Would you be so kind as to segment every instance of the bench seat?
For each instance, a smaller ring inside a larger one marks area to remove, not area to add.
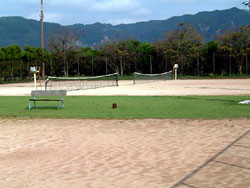
[[[42,99],[36,99],[38,98],[34,99],[29,99],[29,101],[63,101],[63,99],[44,99],[46,98]]]

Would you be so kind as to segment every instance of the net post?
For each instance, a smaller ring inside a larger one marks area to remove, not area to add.
[[[133,84],[135,84],[136,75],[134,71],[133,76]]]
[[[49,78],[47,78],[47,80],[45,82],[45,91],[47,91],[47,87],[49,80]]]
[[[118,84],[118,76],[119,76],[117,72],[116,75],[116,86],[120,86]]]

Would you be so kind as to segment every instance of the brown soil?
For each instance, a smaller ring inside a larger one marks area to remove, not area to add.
[[[246,119],[220,120],[161,120],[155,119],[133,120],[82,120],[76,119],[72,120],[64,119],[0,119],[0,187],[7,188],[83,188],[87,187],[102,188],[107,187],[162,188],[170,187],[176,185],[175,187],[226,187],[248,188],[250,184],[250,131],[250,120]]]
[[[97,96],[100,95],[104,96],[108,95],[109,96],[116,95],[131,96],[176,96],[199,95],[250,95],[250,79],[210,79],[206,80],[178,80],[174,81],[172,80],[164,81],[160,81],[145,83],[141,83],[133,84],[133,80],[127,81],[119,81],[119,87],[110,87],[94,89],[82,90],[73,91],[67,92],[67,95],[93,95]],[[19,84],[12,84],[0,85],[0,96],[30,96],[32,90],[34,90],[34,83],[23,83]],[[38,90],[44,90],[44,82],[40,82],[36,85]]]

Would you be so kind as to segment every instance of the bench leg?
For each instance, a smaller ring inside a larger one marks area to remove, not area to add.
[[[60,101],[58,101],[57,106],[57,110],[60,109]]]
[[[29,101],[29,109],[30,111],[32,107],[31,106],[31,101]]]
[[[58,109],[62,108],[63,110],[64,106],[64,98],[61,99],[61,100],[57,99],[53,100],[39,99],[37,100],[40,101],[57,101],[57,105],[56,106],[52,105],[54,106],[37,106],[40,107],[56,107]],[[35,96],[33,101],[32,98],[29,102],[29,110],[31,110],[33,108],[37,108],[36,101],[37,103],[36,98]],[[34,103],[33,107],[32,105],[32,100]],[[62,104],[61,102],[62,101]]]
[[[34,96],[34,106],[36,109],[36,96]]]

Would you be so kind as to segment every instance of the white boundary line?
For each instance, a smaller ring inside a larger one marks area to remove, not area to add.
[[[48,142],[48,140],[43,140],[29,144],[25,145],[21,145],[14,148],[12,148],[3,153],[0,153],[1,154],[6,154],[14,152],[17,150],[27,147],[34,146],[39,144]]]

